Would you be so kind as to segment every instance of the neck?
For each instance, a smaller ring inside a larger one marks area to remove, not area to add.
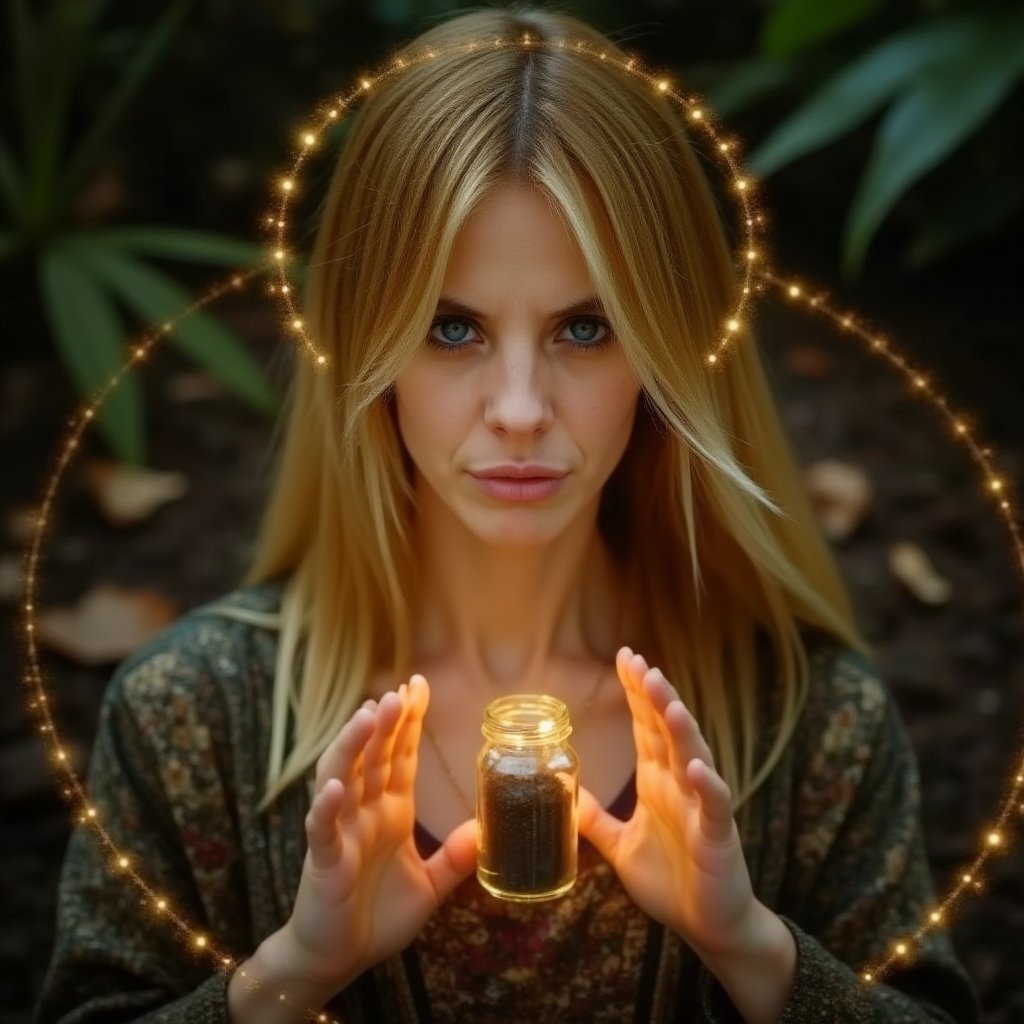
[[[498,546],[481,540],[469,531],[426,515],[417,520],[419,567],[416,596],[417,658],[424,663],[456,663],[473,679],[495,691],[542,689],[553,666],[613,660],[621,639],[610,634],[619,602],[612,558],[596,529],[596,505],[588,527],[577,520],[565,533],[546,544]]]

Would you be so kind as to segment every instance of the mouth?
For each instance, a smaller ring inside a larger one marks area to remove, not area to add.
[[[527,479],[531,480],[542,479],[560,479],[568,474],[540,467],[532,471],[519,471],[514,469],[510,471],[505,467],[489,471],[485,470],[479,473],[469,471],[471,475],[479,479]]]
[[[517,501],[522,502],[543,500],[552,496],[560,490],[564,484],[566,477],[481,477],[470,474],[477,485],[484,493],[493,498],[504,501]]]
[[[564,477],[549,475],[514,476],[498,475],[480,475],[472,474],[476,479],[483,480],[527,481],[550,480],[556,480],[561,479]]]

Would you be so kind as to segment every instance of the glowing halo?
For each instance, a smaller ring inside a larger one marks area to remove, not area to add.
[[[292,258],[287,233],[289,202],[300,190],[300,172],[308,155],[315,149],[324,132],[337,122],[352,103],[371,92],[377,84],[421,63],[445,55],[468,52],[481,47],[519,47],[525,50],[570,49],[588,59],[618,67],[648,83],[657,94],[670,98],[684,108],[688,125],[708,137],[713,155],[724,168],[741,216],[743,241],[735,258],[740,280],[737,299],[721,324],[721,333],[716,344],[704,356],[706,365],[719,368],[721,357],[736,338],[741,337],[753,303],[755,274],[766,265],[766,246],[763,234],[765,218],[755,205],[757,182],[741,168],[736,157],[740,146],[735,139],[725,138],[718,130],[713,112],[695,94],[684,96],[674,90],[669,77],[649,73],[635,56],[622,62],[580,40],[557,40],[553,43],[539,42],[526,33],[518,39],[494,38],[487,42],[472,41],[462,45],[425,47],[415,57],[386,60],[379,70],[360,76],[358,88],[320,105],[318,119],[298,133],[298,145],[289,171],[278,179],[276,191],[279,200],[277,210],[266,215],[264,222],[274,236],[268,252],[270,263],[277,267],[277,284],[271,291],[281,299],[284,322],[310,354],[315,369],[328,369],[330,360],[309,335],[300,312],[293,299],[294,287],[286,270]]]
[[[961,442],[980,469],[989,494],[993,496],[999,512],[1008,529],[1020,571],[1024,576],[1024,545],[1008,494],[1008,482],[1001,477],[992,459],[992,449],[979,443],[974,437],[967,417],[954,412],[945,396],[938,391],[921,368],[917,368],[895,350],[888,338],[869,329],[851,312],[840,313],[830,305],[822,292],[809,290],[805,284],[786,280],[763,270],[759,275],[777,289],[790,301],[800,303],[825,317],[839,330],[853,335],[865,343],[871,352],[902,372],[910,384],[914,395],[930,401],[939,411],[951,429],[953,438]],[[994,823],[985,830],[984,845],[967,870],[961,873],[951,892],[929,911],[926,922],[911,935],[894,942],[889,956],[881,962],[862,967],[861,979],[872,984],[897,961],[904,961],[911,955],[913,945],[927,932],[945,924],[948,912],[964,893],[982,890],[979,870],[993,853],[1005,851],[1005,825],[1015,811],[1024,812],[1024,755],[1021,762],[1009,793],[1004,799]]]
[[[108,855],[111,871],[125,876],[144,895],[144,905],[178,929],[195,956],[208,956],[218,971],[231,969],[244,959],[217,948],[206,934],[192,928],[156,889],[149,885],[134,867],[135,859],[118,847],[104,827],[102,818],[70,765],[57,732],[38,657],[36,642],[36,580],[44,536],[60,482],[95,414],[125,373],[146,359],[151,349],[171,333],[178,322],[234,288],[240,288],[260,271],[237,273],[215,286],[174,319],[151,330],[131,352],[123,365],[71,421],[71,430],[44,489],[34,533],[26,548],[23,600],[26,671],[22,681],[30,693],[28,709],[45,743],[49,738],[50,765],[62,780],[58,786],[65,799],[75,804],[74,821],[93,829]],[[999,477],[991,459],[991,449],[977,444],[966,416],[955,413],[920,368],[912,368],[887,339],[868,330],[854,314],[836,311],[822,292],[810,292],[806,284],[784,281],[760,265],[764,246],[756,231],[764,222],[750,204],[754,182],[741,174],[732,154],[733,142],[718,149],[737,185],[745,216],[749,257],[743,265],[741,297],[717,346],[705,359],[712,366],[735,333],[729,322],[747,312],[751,295],[768,284],[824,316],[843,332],[868,343],[869,350],[902,371],[912,385],[912,395],[930,400],[950,423],[953,439],[962,442],[983,473],[987,491],[996,496],[998,507],[1008,528],[1020,569],[1024,575],[1024,545],[1013,517],[1007,481]],[[881,962],[865,966],[858,975],[865,984],[877,983],[894,963],[906,962],[920,936],[947,922],[947,912],[963,895],[982,890],[980,871],[991,854],[1006,850],[1006,823],[1016,810],[1024,812],[1024,757],[994,824],[988,827],[982,849],[947,896],[930,910],[921,928],[893,941],[890,955]],[[288,198],[294,193],[301,160],[318,139],[315,129],[302,133],[302,149],[282,190],[280,214],[272,220],[278,232],[278,245],[269,269],[286,287],[284,233]],[[315,357],[314,368],[322,368],[327,362],[306,334],[291,298],[290,286],[279,289],[305,348]],[[710,113],[694,99],[681,99],[695,123],[717,140]],[[321,1010],[305,1008],[306,1018],[319,1024],[340,1024]],[[324,112],[328,122],[337,118],[344,106],[341,100]],[[285,992],[276,993],[279,1003],[293,1005],[295,1001]],[[573,43],[573,48],[592,57],[584,43]],[[364,78],[360,91],[368,91],[375,80]],[[662,79],[658,91],[669,95],[671,87]],[[631,59],[622,67],[632,73],[638,61]],[[261,987],[239,967],[251,987]],[[420,59],[430,59],[438,53],[437,48]],[[527,35],[521,44],[534,45]],[[508,45],[494,38],[493,46]],[[399,70],[407,65],[397,60]]]
[[[163,325],[133,351],[121,369],[72,422],[72,430],[46,488],[35,531],[27,552],[24,594],[26,657],[30,667],[23,681],[33,694],[27,708],[38,722],[38,732],[49,741],[50,765],[64,777],[59,789],[65,798],[77,803],[74,821],[91,827],[110,856],[111,870],[128,878],[144,894],[146,906],[176,927],[196,955],[209,955],[218,970],[230,969],[243,959],[216,948],[205,934],[191,927],[134,868],[134,858],[120,849],[105,829],[98,811],[92,806],[61,745],[39,663],[35,641],[36,575],[43,539],[59,483],[78,446],[81,435],[93,421],[98,408],[127,371],[148,356],[149,349],[171,334],[176,323],[233,288],[238,288],[258,273],[254,271],[234,276],[212,288],[176,319]],[[902,371],[912,385],[912,395],[928,399],[940,410],[952,429],[951,437],[964,445],[981,469],[989,493],[996,495],[996,504],[1010,532],[1019,567],[1024,573],[1024,544],[1013,516],[1006,481],[998,476],[991,458],[992,450],[978,443],[964,415],[954,412],[945,397],[883,337],[870,332],[852,313],[836,310],[821,293],[765,272],[762,278],[784,294],[827,318],[840,330],[867,343],[869,350]],[[878,982],[895,962],[905,962],[922,935],[947,923],[950,911],[963,895],[982,890],[981,869],[992,854],[1006,850],[1006,824],[1015,811],[1024,812],[1024,757],[994,823],[987,828],[984,846],[953,887],[927,914],[927,918],[913,934],[894,941],[890,955],[879,963],[863,966],[859,976],[867,984]],[[339,1024],[319,1010],[307,1010],[308,1019],[322,1023]],[[279,1002],[291,1003],[287,993],[278,993]]]

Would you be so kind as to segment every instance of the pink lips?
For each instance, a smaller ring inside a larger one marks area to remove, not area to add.
[[[565,482],[565,474],[545,466],[516,466],[508,465],[491,467],[471,474],[473,480],[486,496],[505,502],[538,502],[557,494]]]
[[[478,478],[539,479],[537,478],[557,478],[565,476],[566,472],[558,468],[540,464],[512,462],[485,467],[469,471]]]

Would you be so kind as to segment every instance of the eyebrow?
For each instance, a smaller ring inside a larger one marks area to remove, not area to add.
[[[553,320],[587,314],[606,315],[603,305],[598,297],[590,296],[582,300],[556,311],[549,316]],[[454,314],[483,321],[488,319],[486,314],[454,299],[446,296],[441,296],[438,301],[436,311],[441,313]]]

